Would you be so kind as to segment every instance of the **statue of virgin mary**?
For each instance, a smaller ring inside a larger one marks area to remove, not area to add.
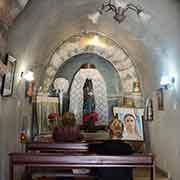
[[[88,115],[86,114],[90,114],[90,113],[95,111],[95,100],[93,88],[92,80],[87,78],[84,84],[83,91],[83,116]]]
[[[100,72],[97,70],[94,64],[82,64],[78,72],[75,74],[71,85],[70,92],[70,102],[69,111],[74,113],[77,120],[76,122],[78,126],[83,124],[83,119],[89,118],[90,117],[86,115],[89,115],[95,117],[96,113],[98,114],[98,121],[94,122],[96,126],[104,125],[108,125],[108,110],[107,95],[106,84],[104,79]]]

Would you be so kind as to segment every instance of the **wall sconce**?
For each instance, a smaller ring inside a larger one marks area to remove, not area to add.
[[[26,81],[33,81],[34,79],[34,72],[31,70],[29,70],[25,72],[21,72],[21,79],[24,79]]]
[[[34,79],[34,72],[31,70],[29,70],[25,72],[21,72],[20,79],[20,80],[24,80],[25,86],[25,97],[28,98],[29,103],[33,102],[32,101],[32,99],[34,88],[34,81],[33,83]]]
[[[149,14],[145,13],[143,9],[132,3],[127,3],[126,1],[122,0],[109,0],[108,2],[104,2],[98,11],[92,14],[88,15],[88,18],[95,24],[97,24],[100,16],[101,15],[105,12],[112,12],[114,20],[115,20],[119,23],[123,22],[126,18],[128,14],[129,11],[135,12],[135,13],[139,18],[145,22],[146,22],[152,17]]]
[[[152,99],[154,95],[156,96],[157,100],[157,110],[162,111],[164,110],[164,90],[168,90],[174,87],[175,81],[175,77],[162,76],[161,79],[160,84],[160,88],[155,90],[156,91],[153,91],[151,95],[146,98],[145,103],[145,116],[146,120],[152,121],[153,119],[153,101]]]
[[[167,90],[173,87],[174,87],[175,79],[174,77],[164,76],[162,76],[161,79],[160,84],[160,88]]]

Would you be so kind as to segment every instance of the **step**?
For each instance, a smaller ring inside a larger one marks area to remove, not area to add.
[[[133,172],[134,176],[134,180],[149,180],[150,174],[150,170],[146,168],[134,168]],[[164,173],[163,173],[158,169],[156,169],[156,180],[168,180],[168,177],[165,176]]]
[[[93,176],[91,176],[87,174],[74,174],[71,172],[65,172],[67,173],[59,172],[53,172],[55,173],[50,172],[52,173],[44,171],[40,173],[35,173],[33,176],[33,180],[35,180],[40,179],[37,177],[44,177],[42,176],[48,177],[50,177],[46,179],[50,180],[48,179],[51,178],[49,179],[54,179],[51,177],[75,177],[76,175],[76,179],[82,179],[80,180],[87,179],[94,179]],[[150,170],[146,168],[133,168],[133,175],[134,179],[132,180],[149,180],[150,178]],[[168,180],[168,176],[167,178],[163,173],[158,170],[156,170],[156,180]]]

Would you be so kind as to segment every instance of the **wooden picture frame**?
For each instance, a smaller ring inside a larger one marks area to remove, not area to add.
[[[1,95],[5,97],[10,96],[12,95],[13,91],[14,78],[16,63],[16,59],[12,56],[8,54],[7,54],[5,58],[5,63],[7,67],[7,73],[3,76],[2,81],[1,91]]]

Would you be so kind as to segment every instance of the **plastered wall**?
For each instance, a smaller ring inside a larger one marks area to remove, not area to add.
[[[97,8],[104,1],[90,0],[76,0],[63,1],[55,0],[31,0],[23,13],[18,18],[16,22],[9,32],[9,42],[8,40],[9,51],[12,52],[18,61],[16,74],[17,72],[17,78],[21,72],[35,64],[40,67],[38,71],[43,74],[54,51],[65,39],[84,30],[102,32],[126,49],[133,58],[136,64],[139,73],[142,77],[145,93],[145,95],[151,95],[154,90],[160,87],[159,82],[163,74],[172,75],[176,78],[175,84],[176,90],[176,94],[168,94],[169,92],[165,95],[165,110],[161,112],[157,111],[154,121],[148,123],[151,136],[151,144],[153,153],[156,155],[158,165],[169,173],[173,180],[179,180],[180,176],[179,172],[180,160],[180,144],[178,140],[180,123],[179,119],[180,115],[179,77],[180,63],[179,59],[180,41],[180,10],[180,6],[179,1],[158,0],[154,1],[145,0],[141,2],[144,7],[152,16],[152,21],[146,25],[140,24],[137,20],[132,17],[121,25],[113,21],[112,17],[108,15],[103,16],[99,24],[95,26],[87,20],[87,14],[95,11],[95,7]],[[7,176],[7,152],[12,150],[11,146],[15,147],[19,150],[18,146],[12,145],[18,143],[17,139],[19,122],[17,106],[18,101],[13,98],[8,98],[4,100],[0,99],[0,120],[1,162],[0,179],[4,180]],[[19,83],[16,81],[15,86]]]

